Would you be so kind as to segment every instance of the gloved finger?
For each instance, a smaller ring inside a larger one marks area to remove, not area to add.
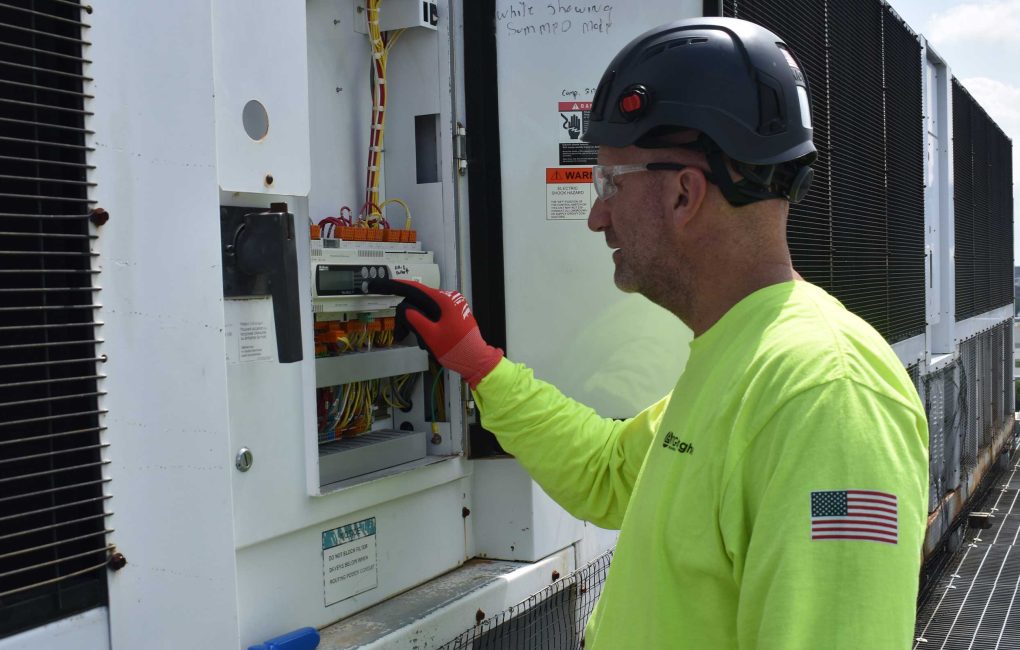
[[[414,308],[408,307],[404,312],[403,316],[412,330],[416,332],[419,336],[427,342],[432,341],[434,342],[440,339],[439,325]]]
[[[408,308],[405,302],[401,302],[396,309],[395,319],[394,336],[396,341],[403,341],[411,331],[404,315],[404,311]]]
[[[416,282],[387,279],[374,279],[369,281],[368,289],[369,293],[402,296],[416,309],[423,313],[435,323],[441,318],[441,310],[434,298],[427,293],[430,289],[424,285]]]
[[[396,311],[396,321],[395,334],[396,340],[401,341],[406,338],[409,333],[413,333],[417,341],[417,344],[420,349],[432,352],[428,347],[423,336],[411,325],[408,322],[407,316],[408,312],[419,314],[414,308],[409,306],[406,300],[399,304]],[[421,317],[428,322],[432,322],[423,317]]]

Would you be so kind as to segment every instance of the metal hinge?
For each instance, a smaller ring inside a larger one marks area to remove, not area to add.
[[[461,175],[466,175],[468,164],[468,145],[466,128],[461,122],[457,122],[453,142],[453,154],[457,164],[457,172]]]

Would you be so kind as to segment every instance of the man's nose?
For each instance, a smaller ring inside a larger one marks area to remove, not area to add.
[[[605,203],[602,199],[597,198],[591,207],[587,221],[587,225],[590,230],[594,232],[600,232],[605,230],[610,226],[609,214],[609,210]]]

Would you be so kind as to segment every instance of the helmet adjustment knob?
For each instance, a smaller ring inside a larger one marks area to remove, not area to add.
[[[618,108],[623,117],[629,121],[633,121],[642,115],[646,110],[649,104],[649,95],[648,90],[644,85],[636,84],[627,87],[620,96],[618,103]]]

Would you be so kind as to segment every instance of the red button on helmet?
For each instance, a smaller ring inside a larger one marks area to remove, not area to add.
[[[620,112],[627,120],[631,120],[635,119],[643,113],[648,104],[648,95],[647,90],[643,85],[628,87],[622,94],[619,100],[618,105]]]

